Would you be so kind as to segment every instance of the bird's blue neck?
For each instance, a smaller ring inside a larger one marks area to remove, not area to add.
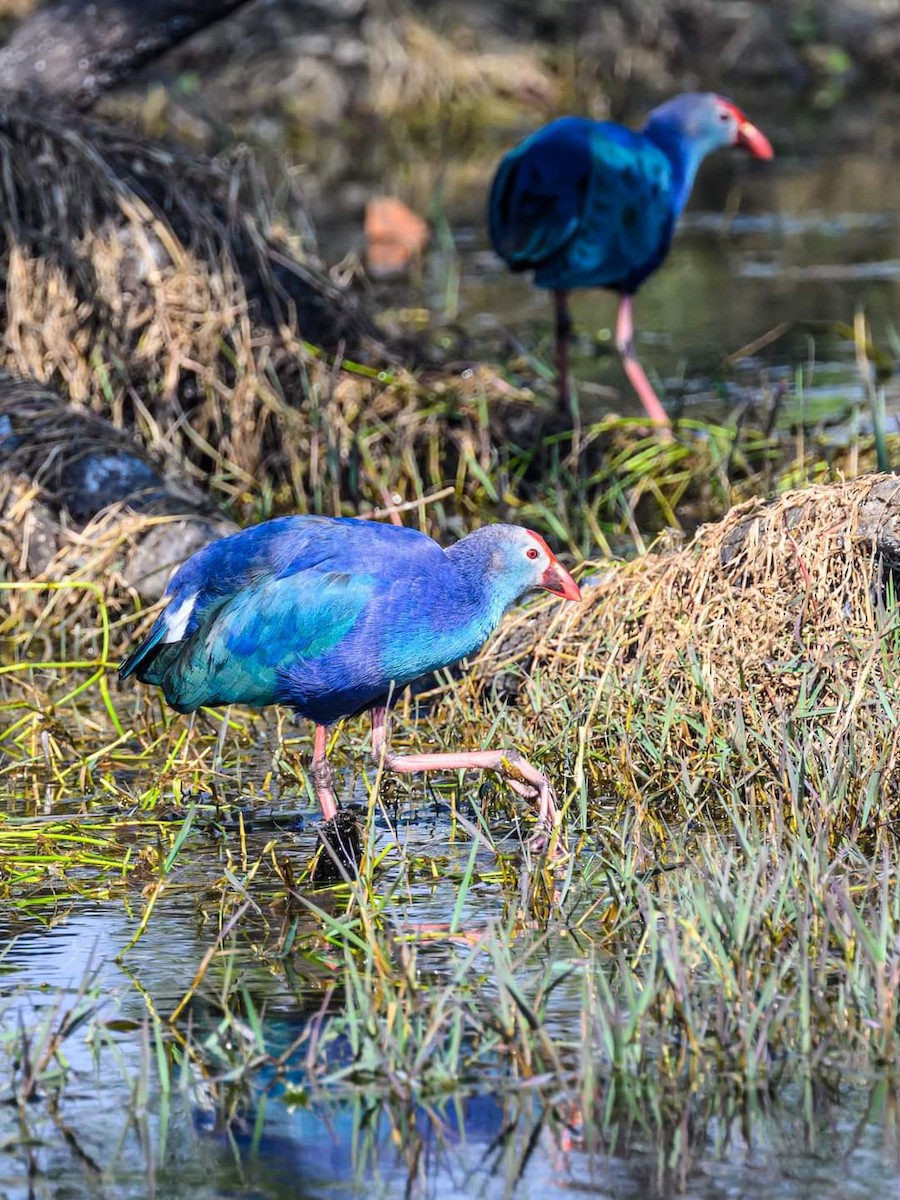
[[[479,623],[492,629],[498,625],[504,613],[522,594],[522,585],[502,574],[492,572],[490,549],[479,542],[477,538],[470,535],[448,548],[446,552],[455,569]]]
[[[677,125],[668,114],[652,114],[642,131],[643,135],[663,152],[673,165],[674,203],[676,215],[682,211],[690,195],[698,168],[711,149],[702,140],[685,136],[684,130]]]

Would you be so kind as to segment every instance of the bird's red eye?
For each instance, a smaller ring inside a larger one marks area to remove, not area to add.
[[[526,555],[529,559],[534,560],[539,557],[539,551],[535,548],[531,547],[526,551]]]

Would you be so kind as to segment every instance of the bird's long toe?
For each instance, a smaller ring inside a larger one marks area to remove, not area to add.
[[[542,854],[549,849],[551,859],[555,862],[567,856],[558,838],[554,838],[554,830],[559,827],[559,816],[555,794],[546,779],[543,787],[530,783],[524,783],[507,775],[506,783],[517,794],[538,808],[539,815],[536,828],[525,843],[533,854]]]
[[[559,810],[554,790],[548,778],[519,753],[514,751],[503,755],[503,772],[510,786],[520,795],[537,805],[539,830],[550,831],[559,824]]]

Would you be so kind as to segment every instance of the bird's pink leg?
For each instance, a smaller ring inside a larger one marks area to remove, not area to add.
[[[615,342],[624,370],[649,416],[654,422],[666,427],[670,427],[670,420],[635,354],[633,338],[634,329],[632,311],[633,297],[629,295],[621,295],[617,316],[615,335]]]
[[[572,324],[568,303],[567,292],[563,290],[554,290],[556,351],[558,376],[558,402],[561,410],[569,407],[569,346]]]
[[[517,794],[537,804],[540,837],[559,823],[559,815],[555,795],[548,779],[516,751],[493,750],[452,753],[436,753],[409,755],[398,755],[389,750],[389,737],[386,708],[381,707],[372,709],[372,756],[377,764],[392,772],[412,774],[434,770],[473,769],[493,771],[503,776]]]
[[[334,774],[327,757],[327,726],[317,724],[315,727],[313,755],[311,769],[311,776],[325,821],[331,821],[336,817],[338,810],[334,789]]]

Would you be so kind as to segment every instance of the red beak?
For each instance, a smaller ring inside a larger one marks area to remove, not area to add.
[[[771,143],[765,135],[747,119],[742,117],[738,126],[737,135],[735,145],[746,148],[753,156],[765,160],[770,160],[775,156]]]
[[[581,593],[577,584],[571,575],[562,565],[559,561],[553,558],[541,577],[539,586],[552,594],[571,601],[581,601]]]

